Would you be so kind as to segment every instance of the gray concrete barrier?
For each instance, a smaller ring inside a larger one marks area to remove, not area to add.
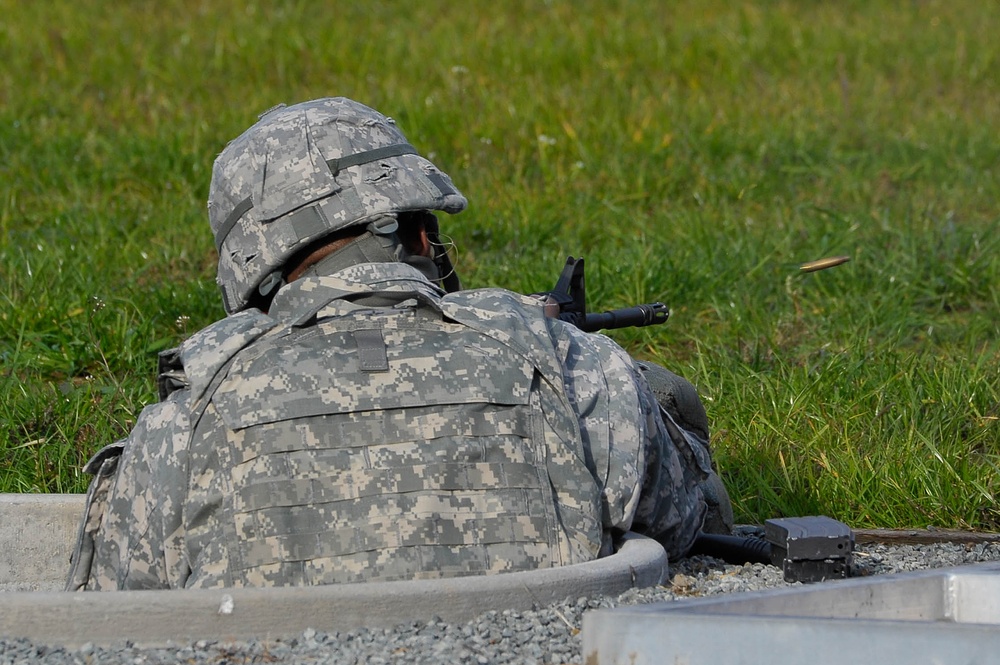
[[[630,533],[616,555],[588,563],[529,572],[447,579],[287,588],[89,593],[71,593],[50,590],[62,587],[82,505],[81,496],[0,495],[0,581],[7,590],[0,603],[0,636],[29,638],[43,643],[76,647],[88,642],[103,646],[125,639],[144,647],[206,639],[271,639],[297,635],[307,628],[330,632],[363,627],[384,627],[435,616],[450,622],[463,621],[489,610],[522,610],[567,598],[621,593],[631,588],[662,584],[668,574],[667,555],[658,542]]]
[[[0,591],[44,591],[61,590],[65,584],[70,556],[83,510],[84,494],[0,494]]]
[[[582,637],[584,662],[595,665],[657,665],[661,663],[684,663],[688,665],[712,665],[718,663],[808,663],[812,665],[842,665],[846,663],[879,663],[885,665],[925,663],[996,663],[1000,654],[1000,563],[990,563],[874,577],[832,581],[820,584],[717,597],[595,611],[584,614]]]

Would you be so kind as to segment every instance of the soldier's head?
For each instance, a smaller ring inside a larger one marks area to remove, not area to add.
[[[226,311],[232,313],[254,306],[266,308],[274,293],[305,260],[317,256],[332,261],[322,248],[337,240],[336,263],[341,267],[367,261],[405,261],[413,264],[432,279],[442,280],[449,291],[459,286],[446,254],[431,248],[425,257],[413,236],[423,228],[433,243],[437,241],[437,221],[432,211],[459,213],[468,205],[465,198],[454,186],[449,177],[417,153],[391,119],[366,106],[345,98],[326,98],[289,106],[279,106],[261,115],[258,122],[229,144],[215,160],[209,196],[209,217],[219,255],[217,279]]]

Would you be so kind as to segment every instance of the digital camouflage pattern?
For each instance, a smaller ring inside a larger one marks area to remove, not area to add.
[[[326,98],[272,109],[222,151],[214,163],[208,203],[210,222],[219,254],[218,280],[227,313],[245,309],[264,280],[276,279],[291,255],[333,232],[388,214],[419,210],[439,210],[454,214],[466,209],[467,202],[446,174],[418,154],[392,120],[373,109],[347,98]]]
[[[496,288],[444,294],[410,265],[361,264],[332,275],[300,279],[280,289],[267,316],[251,309],[208,327],[165,358],[161,379],[164,400],[145,409],[128,439],[101,453],[88,467],[95,475],[68,584],[70,590],[291,585],[444,577],[523,570],[578,563],[610,553],[614,534],[630,529],[657,537],[676,558],[690,546],[705,516],[699,485],[711,468],[705,441],[683,430],[660,409],[632,359],[612,341],[544,316],[539,301]]]

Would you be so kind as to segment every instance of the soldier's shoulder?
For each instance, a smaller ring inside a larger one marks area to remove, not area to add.
[[[209,325],[195,333],[178,347],[184,355],[194,352],[209,352],[214,349],[225,348],[235,343],[239,344],[238,339],[248,336],[255,336],[274,327],[277,323],[274,319],[257,309],[248,309],[228,316]]]
[[[534,298],[501,288],[479,288],[459,291],[447,294],[442,300],[444,310],[455,309],[467,310],[467,315],[482,320],[495,320],[507,318],[534,320],[544,318],[544,311],[541,303]]]
[[[173,391],[182,388],[190,388],[195,395],[200,394],[219,370],[224,365],[237,353],[269,331],[279,326],[279,322],[259,310],[251,309],[231,315],[208,326],[197,332],[176,348],[160,353],[160,386],[161,398]]]

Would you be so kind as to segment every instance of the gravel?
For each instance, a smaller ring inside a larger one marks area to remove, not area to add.
[[[491,611],[463,624],[449,624],[433,617],[387,629],[365,629],[339,633],[324,633],[309,629],[293,639],[239,642],[202,641],[146,650],[125,643],[106,648],[87,644],[73,651],[20,640],[0,640],[0,665],[43,663],[83,665],[98,664],[184,664],[291,663],[372,664],[409,663],[485,665],[495,663],[544,664],[581,663],[579,634],[583,613],[590,609],[694,598],[788,586],[777,568],[758,564],[734,566],[703,555],[678,561],[671,566],[671,580],[662,587],[629,591],[615,598],[604,597],[571,599],[532,611]],[[929,545],[860,545],[855,550],[854,575],[876,575],[1000,560],[1000,543],[968,545],[945,543]]]

